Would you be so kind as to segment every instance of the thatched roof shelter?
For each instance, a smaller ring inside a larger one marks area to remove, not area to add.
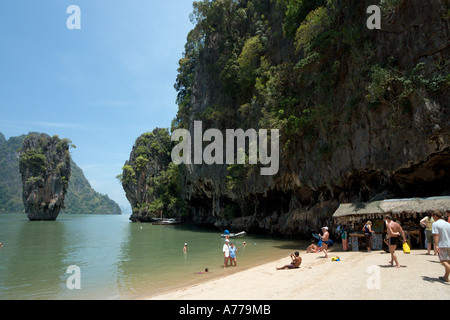
[[[332,217],[335,219],[336,224],[351,222],[358,222],[369,219],[383,219],[388,212],[390,212],[394,219],[405,218],[414,218],[426,216],[427,211],[438,211],[445,215],[448,210],[450,210],[450,196],[444,197],[417,198],[403,199],[398,199],[384,200],[365,203],[345,203],[341,204]]]

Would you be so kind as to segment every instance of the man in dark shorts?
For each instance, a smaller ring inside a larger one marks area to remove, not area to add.
[[[295,253],[290,255],[292,262],[288,265],[282,266],[284,267],[276,268],[277,270],[288,269],[292,269],[299,268],[302,261],[302,259],[299,255],[299,253],[297,250]]]
[[[403,230],[401,226],[396,222],[392,221],[392,216],[388,215],[384,218],[386,218],[386,224],[387,234],[389,238],[388,242],[389,250],[389,251],[391,255],[391,259],[389,262],[393,267],[395,261],[395,267],[400,268],[400,265],[397,258],[395,251],[397,247],[400,242],[400,234],[402,237],[402,243],[404,243],[406,238]]]

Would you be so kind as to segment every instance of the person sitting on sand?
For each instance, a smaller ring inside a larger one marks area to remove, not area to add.
[[[289,264],[279,268],[275,268],[278,270],[287,269],[292,269],[299,268],[301,264],[302,260],[303,259],[299,256],[299,252],[297,250],[295,253],[291,253],[290,256],[292,260],[293,261]]]
[[[306,253],[316,253],[317,251],[317,247],[314,241],[314,239],[311,243],[311,245],[309,245],[306,251]]]

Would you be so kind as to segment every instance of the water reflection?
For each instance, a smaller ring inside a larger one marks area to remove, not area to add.
[[[153,226],[149,224],[130,223],[127,216],[77,215],[60,215],[56,221],[38,222],[29,222],[25,215],[0,214],[0,239],[5,245],[0,251],[0,299],[118,299],[139,298],[150,294],[161,288],[183,285],[198,280],[228,274],[259,263],[289,254],[291,249],[303,250],[303,245],[293,241],[279,240],[249,235],[244,239],[234,240],[239,250],[237,254],[238,267],[223,269],[222,240],[219,232],[209,231],[188,225],[166,226]],[[68,267],[74,265],[80,267],[81,275],[81,290],[68,289],[66,283],[71,274],[66,273]],[[188,243],[188,252],[183,252],[184,243]],[[208,274],[200,274],[206,268],[210,269]],[[243,240],[247,241],[247,247],[243,247]]]
[[[62,268],[62,264],[65,254],[65,246],[62,240],[65,230],[64,224],[56,221],[34,222],[29,221],[24,215],[22,222],[16,225],[10,224],[8,225],[13,231],[14,236],[5,241],[5,246],[1,253],[2,275],[0,278],[0,299],[52,299],[61,292],[60,279]]]

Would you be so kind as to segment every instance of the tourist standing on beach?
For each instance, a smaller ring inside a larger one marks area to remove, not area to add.
[[[367,252],[371,252],[372,242],[372,234],[375,233],[372,229],[372,222],[369,220],[368,220],[365,225],[363,229],[363,230],[365,234],[366,244]]]
[[[421,226],[425,227],[425,235],[427,243],[427,255],[430,255],[431,248],[433,244],[432,226],[434,222],[434,220],[431,212],[428,212],[427,216],[423,218],[420,222]],[[436,250],[434,247],[434,255],[437,255]]]
[[[439,278],[446,282],[450,282],[449,278],[450,272],[450,224],[443,219],[444,218],[441,214],[437,212],[433,212],[432,216],[435,221],[432,226],[432,233],[433,233],[435,249],[438,254],[440,262],[444,266],[445,272],[444,276]]]
[[[225,243],[223,246],[224,262],[224,268],[226,268],[227,267],[230,255],[229,240],[227,239],[226,238]]]
[[[343,225],[342,229],[341,230],[341,235],[342,245],[343,251],[348,251],[348,240],[349,234],[347,229],[347,225]]]
[[[323,235],[319,235],[322,241],[322,250],[324,253],[326,258],[328,257],[328,253],[327,248],[328,250],[329,237],[328,226],[327,228],[326,226],[322,228]]]
[[[400,265],[397,258],[395,251],[397,247],[400,242],[399,237],[401,235],[403,239],[402,240],[403,244],[404,243],[406,242],[406,238],[403,230],[399,223],[393,221],[392,216],[388,215],[384,218],[386,218],[386,224],[387,234],[389,238],[388,242],[389,250],[389,251],[391,255],[391,259],[389,262],[393,267],[395,262],[395,267],[400,268]]]

